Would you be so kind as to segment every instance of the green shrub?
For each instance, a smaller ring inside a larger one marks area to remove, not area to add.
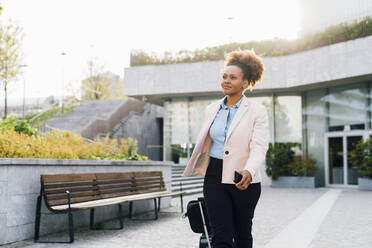
[[[288,167],[289,174],[295,176],[314,176],[318,169],[319,168],[315,167],[316,161],[317,160],[313,159],[307,157],[303,159],[301,156],[295,156],[292,162],[287,165]]]
[[[29,121],[29,122],[33,127],[37,127],[41,125],[53,117],[53,116],[58,115],[62,113],[61,108],[62,107],[54,107],[50,109],[49,109],[44,112],[40,114],[39,113],[31,114],[25,116],[25,119]],[[79,104],[69,104],[64,107],[64,114],[67,114],[73,111]],[[37,118],[33,119],[36,115],[40,115]]]
[[[295,156],[294,148],[300,147],[300,143],[287,142],[289,143],[275,143],[274,146],[271,142],[269,145],[269,148],[266,154],[266,172],[274,181],[280,176],[314,176],[318,168],[315,167],[316,160],[307,157],[303,159],[301,156]]]
[[[365,141],[361,140],[356,144],[355,149],[350,152],[350,160],[353,166],[357,166],[359,174],[363,177],[366,177],[372,179],[372,138],[369,138],[369,139]]]
[[[19,118],[15,116],[10,116],[0,121],[0,130],[2,131],[6,131],[13,130],[19,133],[23,133],[30,136],[35,136],[39,135],[39,133],[36,128],[31,127],[30,123],[26,120],[27,121],[22,120]]]
[[[275,180],[280,176],[285,175],[289,175],[288,169],[287,166],[291,161],[292,163],[295,153],[293,149],[296,145],[296,143],[273,143],[275,144],[269,143],[269,147],[267,152],[266,155],[266,171],[267,175],[272,177],[273,180]]]
[[[120,146],[116,139],[110,139],[107,137],[102,141],[97,139],[91,143],[86,142],[80,135],[70,132],[64,132],[63,134],[57,131],[48,132],[42,136],[29,135],[23,132],[18,132],[14,129],[10,128],[11,129],[3,129],[0,133],[0,157],[9,158],[43,158],[66,159],[96,159],[119,160],[147,160],[146,156],[137,155],[136,141],[128,141],[122,138]]]

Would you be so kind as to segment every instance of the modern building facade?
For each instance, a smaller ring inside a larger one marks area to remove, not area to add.
[[[372,137],[372,106],[371,102],[372,92],[372,36],[349,41],[281,57],[268,57],[262,58],[266,68],[262,84],[257,84],[252,92],[247,91],[246,96],[265,105],[270,116],[270,132],[271,142],[299,142],[298,155],[308,155],[317,160],[316,165],[319,169],[316,175],[316,186],[331,186],[356,187],[358,174],[349,161],[350,152],[357,141]],[[204,108],[210,103],[223,97],[220,88],[222,61],[204,62],[179,64],[138,66],[125,69],[125,94],[150,102],[164,106],[164,142],[163,147],[164,159],[177,161],[178,157],[188,157],[195,143],[203,118]]]

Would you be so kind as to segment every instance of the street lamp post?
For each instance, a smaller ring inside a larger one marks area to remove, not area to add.
[[[63,57],[67,54],[64,52],[61,53],[62,59],[62,87],[61,96],[62,94],[61,99],[61,113],[64,114],[64,61]]]
[[[22,118],[24,121],[25,117],[25,91],[26,91],[25,87],[26,83],[25,82],[25,78],[23,74],[23,98],[22,113]],[[29,66],[26,64],[22,65],[20,65],[20,68],[24,68]]]
[[[227,30],[229,30],[230,34],[229,32],[227,39],[228,37],[228,42],[231,43],[233,42],[233,25],[234,17],[230,16],[226,18],[229,24],[227,25],[229,26]]]

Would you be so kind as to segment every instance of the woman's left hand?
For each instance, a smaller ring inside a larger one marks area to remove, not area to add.
[[[242,176],[242,178],[240,182],[235,184],[235,185],[238,189],[243,190],[247,189],[252,180],[252,177],[249,171],[247,170],[240,170],[242,171],[238,171]]]

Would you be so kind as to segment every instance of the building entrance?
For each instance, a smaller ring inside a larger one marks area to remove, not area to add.
[[[356,167],[352,166],[350,161],[350,157],[352,152],[355,148],[355,146],[360,140],[365,139],[372,138],[372,130],[366,131],[357,130],[359,131],[337,132],[330,132],[325,134],[325,178],[326,186],[345,187],[356,187],[358,183],[358,179],[359,175]]]

